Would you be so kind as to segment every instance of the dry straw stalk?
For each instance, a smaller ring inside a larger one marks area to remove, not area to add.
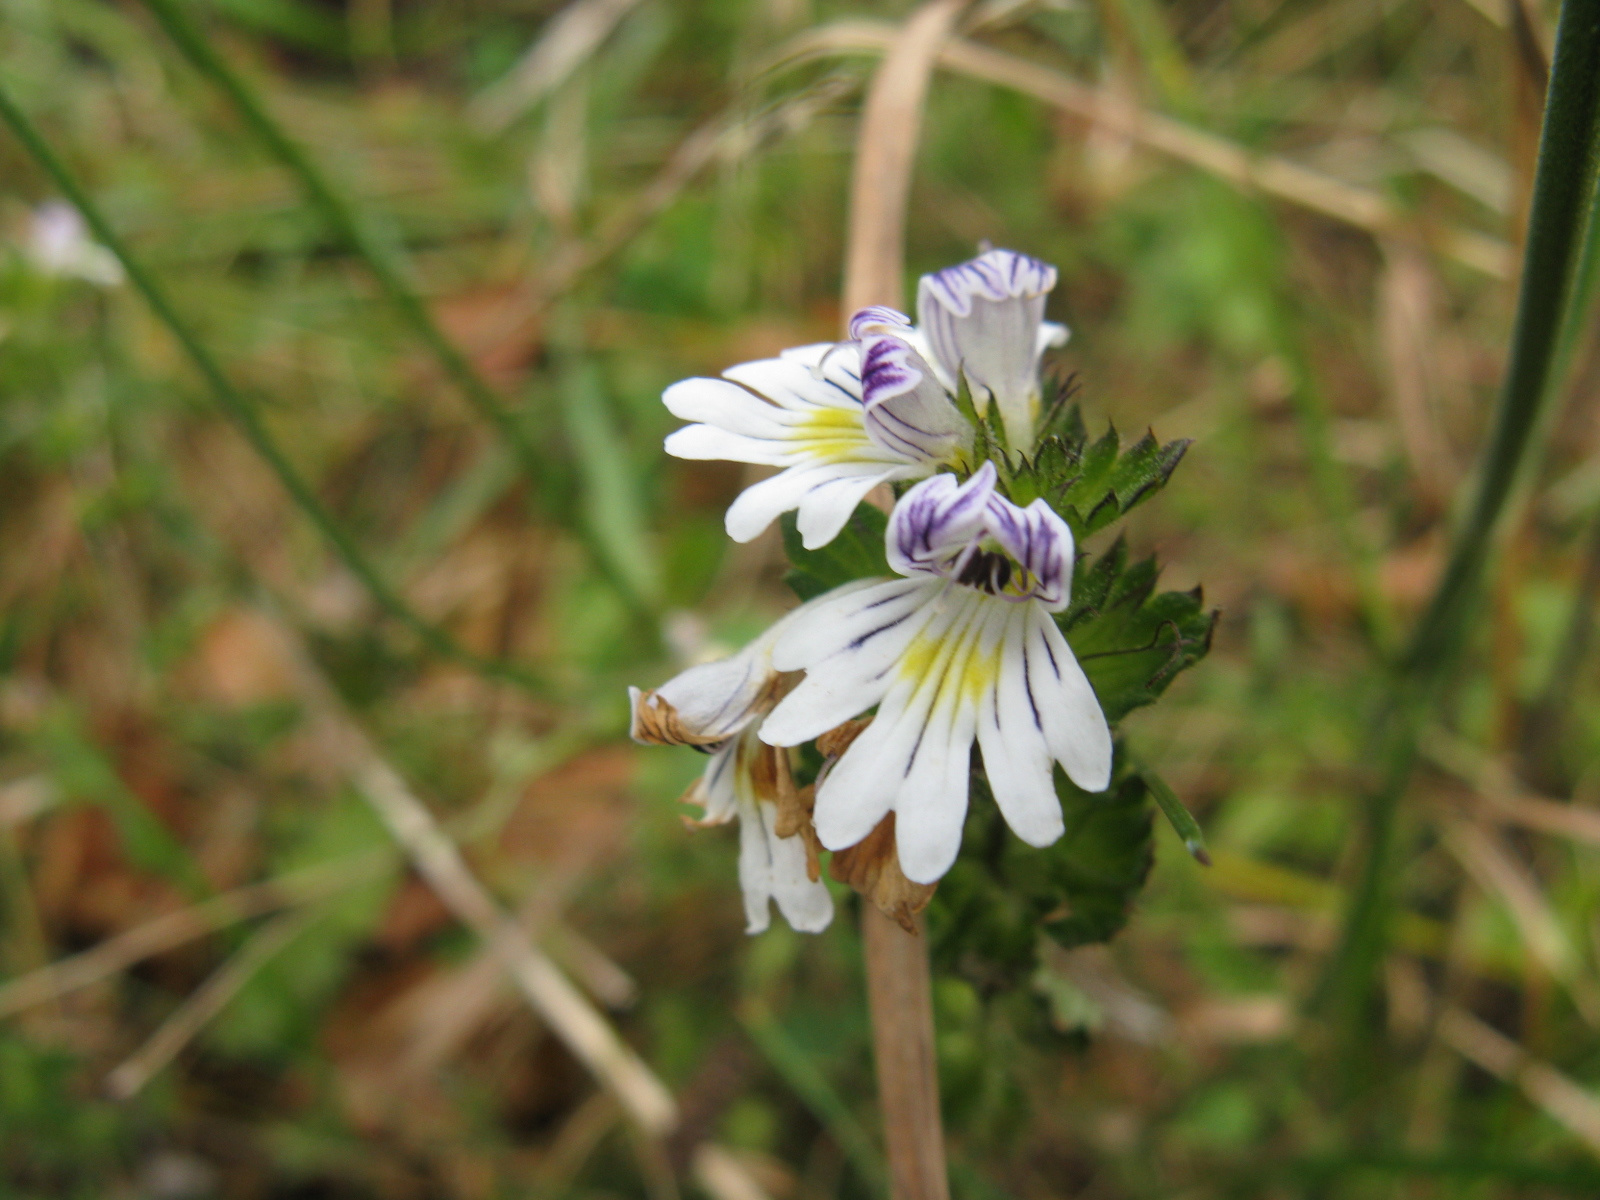
[[[925,97],[935,63],[965,5],[965,0],[931,0],[914,11],[889,42],[867,94],[860,125],[852,188],[842,302],[845,315],[876,303],[903,307],[904,243],[910,183]],[[926,938],[906,931],[870,903],[862,903],[862,932],[877,1073],[894,1200],[948,1200],[949,1193],[940,1110]]]

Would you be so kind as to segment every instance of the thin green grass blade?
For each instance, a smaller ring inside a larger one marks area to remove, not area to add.
[[[246,27],[317,52],[340,58],[346,57],[349,50],[346,24],[326,8],[302,0],[209,0],[210,5],[220,13]]]
[[[437,324],[411,282],[397,250],[380,238],[304,149],[288,135],[240,73],[221,56],[185,12],[182,0],[146,0],[148,7],[189,62],[227,96],[261,144],[297,178],[310,201],[336,233],[365,262],[384,293],[471,404],[490,422],[513,450],[529,480],[538,485],[549,465],[518,417]],[[643,595],[629,587],[626,577],[603,570],[628,605],[654,628],[654,609]],[[580,528],[579,533],[593,556],[604,559],[604,551]]]
[[[802,1048],[796,1045],[775,1017],[761,1005],[751,1003],[740,1014],[741,1023],[762,1054],[824,1126],[857,1173],[880,1194],[887,1186],[888,1178],[885,1161],[870,1136],[843,1099]]]
[[[461,646],[449,634],[421,617],[392,589],[317,497],[309,483],[301,476],[265,427],[254,407],[236,390],[211,354],[179,314],[158,282],[134,255],[73,174],[1,85],[0,117],[83,217],[96,238],[116,256],[126,273],[158,319],[168,329],[208,385],[217,404],[232,421],[309,520],[383,609],[413,632],[432,652],[463,664],[480,673],[510,682],[536,693],[549,694],[549,686],[523,667],[484,659]]]
[[[661,576],[636,487],[637,470],[629,460],[625,444],[612,423],[598,369],[589,361],[575,361],[563,372],[559,385],[567,437],[575,455],[583,488],[580,518],[611,573],[625,581],[627,588],[654,606],[660,596]]]
[[[1387,943],[1399,843],[1399,812],[1417,756],[1418,728],[1460,653],[1493,548],[1493,542],[1517,483],[1533,455],[1535,436],[1553,390],[1552,382],[1595,193],[1600,126],[1600,0],[1565,0],[1561,10],[1534,182],[1524,263],[1507,369],[1492,431],[1466,513],[1454,533],[1446,568],[1397,668],[1388,709],[1379,717],[1383,782],[1367,799],[1364,822],[1366,848],[1337,949],[1318,989],[1318,1001],[1334,1003],[1347,1025],[1347,1044],[1357,1048],[1368,1035],[1365,1010]]]
[[[1449,665],[1450,653],[1463,631],[1490,555],[1492,539],[1529,454],[1534,434],[1550,393],[1556,357],[1572,300],[1596,179],[1600,109],[1600,0],[1565,0],[1562,6],[1536,170],[1522,276],[1509,361],[1493,428],[1467,514],[1455,532],[1446,570],[1414,634],[1403,663],[1408,674],[1434,679]]]

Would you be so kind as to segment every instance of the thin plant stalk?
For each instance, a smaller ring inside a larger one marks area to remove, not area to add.
[[[73,174],[4,88],[0,85],[0,117],[80,213],[98,241],[115,256],[158,320],[167,328],[208,385],[215,400],[337,556],[385,611],[413,632],[432,653],[461,663],[482,674],[510,682],[534,693],[547,694],[549,687],[534,674],[513,664],[486,659],[462,647],[452,636],[415,612],[386,581],[324,505],[269,432],[253,405],[234,387],[218,363],[176,309],[160,284],[137,258]]]
[[[1533,446],[1533,438],[1552,390],[1550,385],[1572,295],[1595,187],[1600,127],[1600,0],[1565,0],[1562,6],[1535,177],[1522,277],[1509,361],[1492,432],[1467,515],[1455,532],[1446,570],[1414,634],[1403,666],[1434,679],[1445,672],[1477,595],[1493,545],[1494,535]]]
[[[355,208],[301,146],[288,135],[240,73],[221,56],[185,12],[182,0],[146,0],[147,5],[173,42],[194,67],[225,94],[261,144],[297,178],[310,201],[336,233],[367,265],[380,288],[470,403],[489,421],[509,444],[530,481],[538,486],[548,474],[548,463],[513,410],[498,395],[450,338],[446,336],[411,283],[396,251],[373,233]],[[646,618],[646,628],[654,628],[653,603],[628,577],[618,572],[602,548],[594,547],[592,533],[580,527],[577,531],[602,574],[636,615]]]
[[[859,129],[852,187],[842,301],[845,315],[872,304],[903,305],[906,220],[912,170],[927,88],[940,49],[952,34],[966,0],[929,0],[908,17],[885,54],[868,90]],[[862,935],[880,1105],[884,1123],[892,1200],[949,1200],[949,1187],[940,1110],[927,939],[902,927],[862,900]]]
[[[1600,0],[1566,0],[1561,9],[1534,182],[1522,276],[1507,369],[1491,434],[1465,514],[1454,532],[1446,568],[1397,666],[1390,704],[1380,720],[1384,779],[1366,803],[1366,857],[1344,921],[1341,943],[1324,979],[1322,995],[1340,1001],[1346,1017],[1359,1024],[1384,947],[1392,893],[1400,806],[1418,755],[1418,729],[1459,656],[1495,543],[1517,484],[1526,471],[1553,388],[1551,384],[1591,210],[1600,134]]]
[[[1548,789],[1565,791],[1566,782],[1560,760],[1568,713],[1589,651],[1600,590],[1600,509],[1591,515],[1582,567],[1563,635],[1541,691],[1523,717],[1523,757],[1533,782]],[[1593,328],[1596,284],[1600,281],[1600,181],[1591,197],[1587,235],[1560,344],[1555,379],[1565,381],[1585,341],[1585,333]]]

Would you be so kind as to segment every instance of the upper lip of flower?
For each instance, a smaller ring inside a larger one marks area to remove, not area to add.
[[[887,548],[890,564],[900,575],[932,574],[1012,600],[1039,600],[1051,612],[1063,610],[1069,601],[1074,544],[1069,526],[1041,499],[1021,509],[998,494],[996,468],[987,462],[962,485],[949,475],[938,475],[917,485],[903,496],[890,519]]]
[[[1066,328],[1043,321],[1046,295],[1056,286],[1056,269],[1040,260],[1008,250],[995,249],[966,262],[920,278],[917,299],[918,329],[929,359],[948,388],[955,388],[957,379],[964,376],[981,411],[994,401],[1012,447],[1026,448],[1032,444],[1040,404],[1039,361],[1045,348],[1065,342]]]

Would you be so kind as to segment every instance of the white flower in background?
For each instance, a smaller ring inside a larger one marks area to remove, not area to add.
[[[797,526],[807,548],[817,548],[835,537],[863,497],[878,484],[928,476],[972,435],[967,423],[938,387],[917,387],[916,368],[895,357],[895,347],[850,342],[799,347],[774,358],[734,366],[719,380],[696,378],[673,384],[662,397],[672,414],[695,423],[673,433],[664,442],[667,452],[685,459],[720,459],[785,468],[781,472],[746,489],[727,510],[726,530],[735,541],[750,542],[784,512],[798,510]]]
[[[710,754],[706,769],[684,798],[705,808],[704,824],[722,824],[737,817],[740,823],[739,871],[749,934],[764,932],[770,921],[769,903],[773,901],[796,930],[816,932],[828,927],[833,913],[832,900],[818,873],[815,848],[808,848],[809,817],[791,776],[787,750],[764,743],[756,736],[757,728],[789,682],[772,665],[771,648],[791,623],[809,610],[801,605],[736,654],[718,661],[689,668],[651,692],[630,688],[632,738],[644,744],[692,745]]]
[[[26,248],[26,256],[39,271],[50,276],[77,278],[102,287],[116,286],[123,282],[124,274],[120,263],[110,251],[90,239],[83,219],[75,207],[61,201],[49,201],[34,209]]]
[[[1021,449],[1031,448],[1041,405],[1039,362],[1046,347],[1063,345],[1069,333],[1064,326],[1043,321],[1046,297],[1058,281],[1054,266],[1012,251],[995,249],[969,261],[920,278],[917,298],[918,334],[925,345],[925,353],[946,387],[952,389],[963,372],[980,414],[992,400],[999,412],[1011,447]]]
[[[822,845],[835,851],[858,843],[892,810],[901,870],[915,883],[931,883],[946,873],[959,849],[968,799],[970,750],[976,737],[996,802],[1013,830],[1030,845],[1048,845],[1062,835],[1065,826],[1052,780],[1052,762],[1059,762],[1074,784],[1094,792],[1109,786],[1112,739],[1095,694],[1051,616],[1068,606],[1074,553],[1070,528],[1040,499],[1021,509],[997,493],[995,467],[987,462],[965,485],[943,473],[914,486],[896,505],[886,534],[889,565],[904,578],[858,581],[817,598],[786,618],[769,651],[774,670],[806,672],[805,678],[779,701],[760,729],[761,740],[779,746],[799,745],[878,704],[876,717],[817,784],[814,821]]]

